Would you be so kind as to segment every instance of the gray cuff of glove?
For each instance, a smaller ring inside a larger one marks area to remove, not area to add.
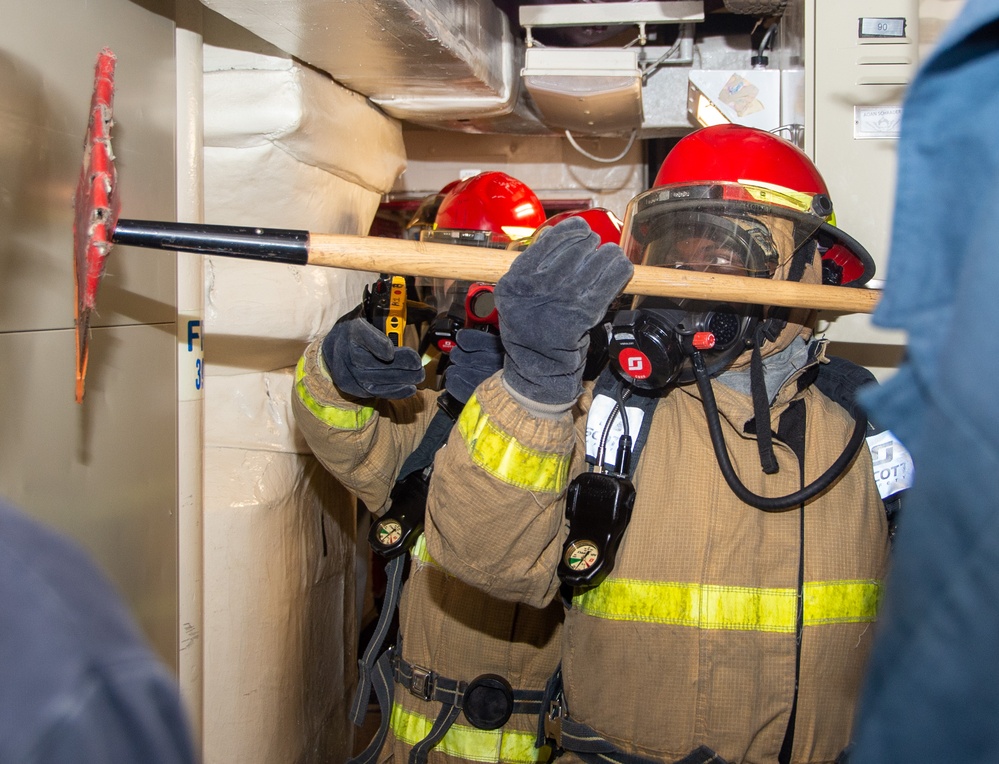
[[[575,400],[566,403],[548,404],[538,402],[528,398],[515,390],[508,382],[504,373],[501,380],[505,389],[515,400],[532,414],[539,418],[550,419],[557,419],[566,412],[571,409],[575,402]]]
[[[542,353],[520,344],[508,343],[504,340],[507,355],[504,361],[504,376],[507,386],[519,394],[521,398],[532,401],[538,406],[551,407],[570,406],[582,392],[582,380],[589,337],[584,337],[573,350],[559,350],[551,348]]]

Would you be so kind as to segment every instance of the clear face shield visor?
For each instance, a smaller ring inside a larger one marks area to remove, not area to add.
[[[498,320],[492,293],[493,285],[445,278],[415,277],[415,284],[419,299],[431,307],[440,316],[445,315],[466,324],[495,324]],[[533,229],[511,228],[502,232],[449,229],[425,229],[421,234],[420,240],[425,242],[455,244],[499,250],[522,249],[526,247]],[[488,257],[488,251],[482,255]]]
[[[755,186],[732,183],[655,188],[636,197],[628,206],[621,248],[635,264],[762,278],[782,278],[795,252],[814,236],[825,220],[809,210],[813,197],[799,194],[790,195]]]
[[[642,250],[641,264],[648,266],[760,278],[769,278],[773,276],[780,262],[780,257],[769,231],[764,225],[753,219],[731,218],[702,213],[684,212],[671,215]]]

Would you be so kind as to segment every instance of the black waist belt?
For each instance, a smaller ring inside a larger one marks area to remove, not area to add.
[[[398,657],[393,660],[395,681],[414,695],[424,700],[434,701],[453,706],[465,711],[468,721],[480,729],[497,729],[505,724],[512,714],[530,714],[539,716],[544,706],[544,690],[511,690],[506,680],[496,674],[485,674],[469,682],[460,681],[440,676],[435,672],[411,664]],[[494,712],[484,715],[483,710]]]
[[[559,749],[571,752],[588,764],[668,764],[664,759],[654,759],[635,754],[626,753],[607,740],[591,727],[569,717],[562,695],[561,682],[561,668],[549,681],[547,707],[542,720],[543,735]],[[729,764],[723,758],[706,746],[699,746],[684,757],[669,764]]]
[[[408,764],[425,764],[428,754],[441,740],[462,712],[470,724],[480,729],[491,730],[501,728],[513,714],[529,714],[539,720],[545,705],[545,691],[513,690],[506,679],[496,674],[484,674],[468,682],[444,677],[433,671],[408,663],[399,656],[396,648],[392,647],[385,651],[377,661],[370,679],[378,700],[382,715],[379,728],[374,738],[363,752],[350,760],[350,764],[371,764],[375,762],[388,733],[394,684],[399,685],[423,700],[441,703],[441,708],[428,734],[411,749]],[[540,738],[537,743],[540,747],[545,742]]]

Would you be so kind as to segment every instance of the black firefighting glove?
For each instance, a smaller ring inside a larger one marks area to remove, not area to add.
[[[419,354],[410,347],[398,347],[385,335],[364,319],[357,318],[336,324],[324,339],[321,348],[322,358],[334,383],[340,391],[348,395],[365,398],[401,399],[415,394],[417,385],[423,381],[425,375]]]
[[[449,363],[444,376],[444,388],[459,402],[466,403],[477,386],[502,368],[504,355],[500,337],[491,332],[466,328],[458,331],[456,335],[456,344],[449,353]]]
[[[582,391],[581,382],[589,340],[588,331],[604,318],[610,304],[632,277],[633,266],[616,243],[599,246],[599,238],[580,217],[570,217],[542,233],[539,238],[516,258],[510,269],[496,284],[495,297],[500,323],[500,333],[506,353],[503,378],[510,389],[524,398],[547,407],[564,407],[574,402]]]

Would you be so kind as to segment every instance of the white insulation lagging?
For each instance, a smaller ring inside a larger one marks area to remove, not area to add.
[[[308,341],[325,333],[339,316],[354,306],[373,275],[327,268],[206,257],[205,344],[205,762],[316,761],[337,753],[350,735],[346,691],[356,657],[356,643],[344,637],[356,629],[355,504],[318,464],[296,431],[290,408],[295,364]],[[285,57],[260,55],[213,45],[205,51],[205,220],[211,223],[302,229],[316,232],[366,234],[382,197],[406,165],[400,126],[357,95]]]

